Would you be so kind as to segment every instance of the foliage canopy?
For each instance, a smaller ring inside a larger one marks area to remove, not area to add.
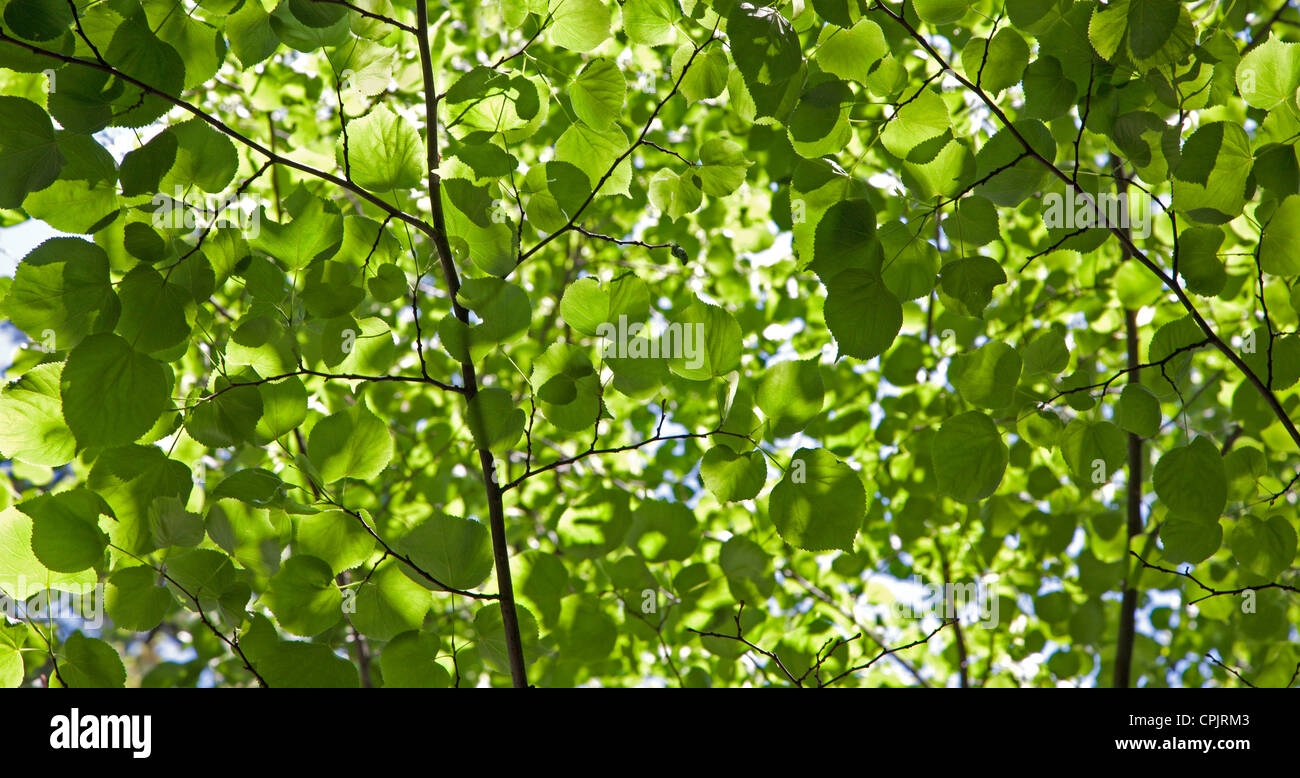
[[[1300,380],[1300,17],[1284,3],[1153,0],[798,0],[761,5],[735,0],[357,0],[0,0],[0,237],[42,235],[0,285],[0,316],[25,335],[0,392],[0,591],[102,589],[108,618],[101,629],[17,613],[0,621],[0,683],[78,686],[795,685],[1292,685],[1300,673],[1296,571]]]

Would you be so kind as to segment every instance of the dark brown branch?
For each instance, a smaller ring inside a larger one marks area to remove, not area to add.
[[[695,47],[669,92],[660,100],[647,119],[637,139],[622,153],[617,157],[597,182],[592,191],[570,217],[566,224],[542,239],[526,251],[521,253],[516,262],[516,268],[558,237],[573,228],[584,211],[593,201],[603,186],[614,173],[617,168],[642,144],[659,114],[668,102],[676,93],[699,53],[716,39],[716,25],[710,35],[703,43]]]
[[[343,6],[363,16],[387,23],[405,32],[412,34],[418,34],[416,29],[393,18],[366,10],[344,0],[309,0],[312,2],[333,4]]]
[[[939,632],[954,623],[956,619],[945,621],[938,627],[922,638],[907,644],[884,650],[869,661],[863,664],[850,668],[839,675],[826,682],[823,686],[829,686],[852,674],[869,668],[881,659],[894,653],[925,644]]]
[[[429,34],[427,0],[416,0],[416,25],[425,104],[427,181],[435,229],[432,236],[446,283],[454,315],[463,323],[469,324],[468,313],[457,299],[460,281],[447,238],[439,177],[436,171],[439,165],[438,124],[437,111],[438,99],[428,38]],[[513,685],[517,688],[528,688],[527,677],[509,562],[509,548],[506,533],[502,491],[493,477],[495,467],[493,455],[488,448],[479,448],[478,452],[489,512],[489,521],[504,633]],[[462,381],[470,415],[480,412],[472,401],[478,390],[475,368],[470,359],[461,364]]]
[[[1136,634],[1136,613],[1138,601],[1137,576],[1130,566],[1125,576],[1121,605],[1114,671],[1113,687],[1128,688],[1131,684],[1132,655]],[[1143,467],[1142,438],[1129,431],[1127,438],[1127,451],[1128,469],[1126,489],[1127,527],[1127,546],[1131,550],[1134,539],[1142,534],[1142,479]],[[1137,328],[1137,311],[1128,308],[1124,311],[1126,347],[1130,385],[1140,384],[1140,361]],[[1127,184],[1121,160],[1113,155],[1111,159],[1117,195],[1122,198],[1127,196]],[[1122,261],[1128,261],[1132,256],[1125,248]]]
[[[443,383],[430,378],[411,376],[389,375],[333,374],[304,368],[293,371],[264,378],[255,381],[233,382],[227,386],[197,400],[195,404],[210,401],[223,394],[236,388],[248,386],[257,386],[278,381],[297,376],[308,376],[328,379],[353,380],[372,382],[400,382],[429,384],[444,390],[463,394],[463,388]]]
[[[186,589],[166,573],[163,569],[155,567],[144,559],[110,542],[109,546],[135,559],[156,572],[173,585],[193,602],[195,610],[202,622],[211,632],[231,649],[241,661],[246,669],[251,673],[262,688],[269,688],[267,682],[256,670],[239,645],[237,637],[228,637],[211,622],[204,611],[197,596]]]
[[[587,230],[580,225],[575,225],[573,229],[584,236],[609,242],[624,246],[639,246],[648,249],[669,249],[673,248],[674,244],[652,244],[637,240],[627,240],[619,239],[603,234]]]
[[[955,608],[955,593],[951,587],[945,585],[945,613],[951,613],[958,659],[958,674],[960,688],[969,688],[968,655],[964,636],[959,619],[960,617]],[[951,571],[946,552],[937,537],[933,541],[940,560],[943,579],[946,583],[952,581]]]
[[[707,438],[716,435],[729,436],[755,442],[747,436],[719,429],[715,429],[704,433],[685,433],[670,435],[661,435],[656,431],[656,435],[633,444],[601,449],[594,448],[595,439],[582,453],[554,461],[533,469],[529,469],[524,473],[501,487],[501,491],[509,491],[528,479],[545,472],[577,462],[590,456],[632,451],[654,443],[666,441]]]
[[[1188,579],[1207,592],[1208,594],[1189,601],[1187,605],[1193,605],[1210,598],[1218,596],[1243,594],[1248,591],[1259,591],[1269,589],[1277,589],[1300,594],[1300,588],[1274,582],[1258,585],[1246,586],[1228,590],[1218,590],[1203,583],[1189,572],[1183,572],[1155,565],[1149,563],[1134,551],[1130,551],[1131,555],[1135,557],[1145,568]]]
[[[1244,678],[1239,671],[1227,665],[1207,651],[1206,657],[1214,664],[1234,676],[1249,688],[1257,688],[1254,684]]]
[[[888,648],[885,642],[877,635],[860,625],[852,614],[844,609],[825,592],[792,569],[782,570],[782,575],[800,585],[811,595],[831,608],[854,627],[859,633],[864,635],[882,649]],[[891,660],[908,672],[922,687],[931,687],[930,682],[926,680],[914,666],[905,659],[897,655],[891,655]]]
[[[360,513],[345,506],[321,490],[323,494],[323,501],[346,513],[356,519],[366,531],[383,549],[386,555],[401,561],[423,578],[437,587],[440,591],[480,600],[499,600],[499,595],[476,592],[460,589],[447,585],[419,566],[407,555],[399,553],[380,536],[370,525]]]

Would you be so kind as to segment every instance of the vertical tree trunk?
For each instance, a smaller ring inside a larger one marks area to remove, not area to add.
[[[1132,654],[1135,636],[1135,618],[1138,598],[1132,561],[1126,552],[1125,562],[1129,570],[1125,577],[1114,669],[1114,687],[1127,689],[1131,684]],[[1127,548],[1131,550],[1134,539],[1142,534],[1143,524],[1141,512],[1143,468],[1142,439],[1137,435],[1129,432],[1127,458]],[[1140,382],[1140,361],[1135,310],[1125,309],[1125,332],[1127,351],[1128,380],[1131,385]],[[1121,160],[1112,156],[1111,163],[1116,185],[1116,192],[1122,198],[1126,197],[1128,185]],[[1123,261],[1128,261],[1132,254],[1123,246]],[[1128,225],[1122,225],[1127,231]]]
[[[439,165],[437,118],[437,92],[428,40],[429,30],[426,0],[416,0],[417,21],[416,25],[426,112],[426,156],[429,193],[436,235],[434,242],[449,294],[454,315],[462,322],[469,324],[468,311],[456,300],[460,284],[447,237],[438,176],[435,172]],[[489,521],[504,633],[513,685],[517,688],[528,687],[509,562],[509,549],[506,536],[502,492],[495,479],[494,457],[489,450],[479,449],[479,457],[489,511]],[[476,412],[472,401],[477,392],[476,374],[472,362],[464,362],[460,368],[470,415]]]

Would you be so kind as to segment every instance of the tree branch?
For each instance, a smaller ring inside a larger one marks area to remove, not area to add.
[[[435,229],[432,237],[438,254],[454,315],[465,324],[469,323],[468,313],[458,300],[460,281],[449,244],[447,240],[439,177],[436,171],[439,165],[437,105],[438,100],[428,39],[429,34],[427,0],[416,0],[418,46],[424,91],[426,123],[426,156],[429,194]],[[513,685],[517,688],[528,688],[527,677],[509,564],[509,549],[506,533],[502,492],[494,477],[495,464],[491,450],[479,447],[478,452],[489,511],[489,520],[505,640]],[[468,359],[461,365],[462,381],[468,405],[467,413],[472,417],[482,412],[472,401],[478,390],[475,368]]]

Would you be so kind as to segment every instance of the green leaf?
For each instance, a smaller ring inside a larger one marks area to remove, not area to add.
[[[731,6],[726,27],[731,53],[749,96],[753,99],[758,116],[779,117],[787,111],[793,87],[798,87],[796,76],[802,67],[801,48],[798,37],[789,21],[774,8],[754,6],[746,2],[739,2]]]
[[[88,638],[80,632],[73,632],[58,650],[57,673],[52,680],[60,685],[69,688],[125,688],[126,672],[121,657],[109,643],[96,638]]]
[[[1280,276],[1291,276],[1300,275],[1300,259],[1296,255],[1295,248],[1300,242],[1300,195],[1291,195],[1283,200],[1265,227],[1260,245],[1259,259],[1261,268],[1268,273]]]
[[[1171,449],[1161,456],[1152,473],[1152,482],[1156,494],[1174,515],[1205,522],[1216,522],[1222,514],[1227,502],[1227,479],[1223,459],[1217,447],[1207,437],[1199,436],[1188,445]]]
[[[401,634],[394,638],[383,648],[379,661],[386,688],[448,688],[452,686],[451,674],[436,661],[439,654],[439,646],[437,637],[412,630]]]
[[[79,238],[52,238],[41,243],[20,262],[2,306],[3,315],[34,339],[53,349],[70,350],[88,333],[101,314],[116,316],[116,302],[110,282],[108,257],[100,247]]]
[[[975,82],[988,93],[995,94],[1020,82],[1029,61],[1030,49],[1024,38],[1014,29],[1004,26],[991,38],[972,38],[962,50],[961,63],[968,80]]]
[[[805,449],[795,452],[784,478],[772,489],[767,510],[782,539],[796,547],[812,551],[851,548],[865,517],[865,490],[857,472],[824,449]]]
[[[100,514],[110,514],[111,510],[100,496],[82,487],[65,492],[41,495],[18,505],[17,507],[33,519],[32,549],[39,561],[49,570],[64,573],[76,573],[102,564],[109,539],[99,528]]]
[[[999,341],[990,341],[978,349],[958,356],[953,362],[951,372],[952,382],[965,401],[982,408],[999,409],[1009,406],[1015,399],[1015,390],[1020,378],[1023,362],[1015,349]]]
[[[634,43],[650,46],[664,45],[672,42],[675,37],[674,23],[680,16],[681,12],[674,0],[629,0],[623,7],[622,14],[624,27],[629,39]]]
[[[630,159],[625,157],[615,167],[615,162],[626,153],[630,145],[625,131],[617,125],[612,125],[595,128],[579,123],[570,126],[560,137],[555,146],[555,157],[557,161],[571,164],[587,174],[590,186],[599,195],[628,194],[632,175]]]
[[[951,131],[951,121],[947,105],[937,93],[927,87],[919,93],[916,99],[901,108],[898,113],[881,134],[881,142],[890,153],[901,158],[907,158],[912,150]]]
[[[706,488],[721,502],[731,502],[755,499],[765,485],[767,471],[765,458],[760,452],[740,453],[727,446],[717,446],[707,451],[700,462],[700,476]]]
[[[814,236],[814,257],[808,266],[827,284],[840,272],[851,269],[879,270],[881,262],[881,248],[876,238],[876,216],[868,201],[851,199],[836,202],[827,209],[818,222]]]
[[[494,278],[466,279],[458,296],[462,305],[474,312],[483,322],[468,327],[452,314],[448,314],[439,325],[438,332],[444,347],[456,360],[463,362],[479,360],[498,347],[522,336],[527,329],[531,312],[531,303],[527,295],[519,286]]]
[[[263,398],[258,386],[244,386],[231,384],[228,380],[219,378],[214,386],[216,396],[199,404],[185,420],[186,431],[197,441],[210,448],[225,448],[254,439],[256,425],[263,414]]]
[[[1063,336],[1051,330],[1036,334],[1029,344],[1020,350],[1023,360],[1023,375],[1028,376],[1045,373],[1052,374],[1059,373],[1067,367],[1070,359],[1070,352]]]
[[[935,475],[941,493],[961,502],[973,502],[987,498],[996,491],[1001,482],[1008,463],[1008,449],[992,419],[979,411],[972,411],[948,418],[940,427],[931,444],[931,453]]]
[[[262,411],[255,428],[257,434],[267,440],[274,440],[298,427],[306,419],[307,405],[307,394],[302,381],[296,377],[291,377],[281,381],[264,383],[257,387],[262,400]]]
[[[364,289],[353,282],[357,274],[356,268],[343,261],[323,260],[308,266],[302,298],[304,304],[312,315],[322,319],[328,319],[345,316],[355,309],[365,296]]]
[[[586,174],[574,165],[564,162],[553,161],[531,167],[522,182],[521,191],[526,197],[524,206],[527,219],[539,228],[550,231],[561,229],[578,216],[592,190],[590,181]],[[651,198],[654,203],[654,186],[652,182],[651,187]]]
[[[10,591],[9,587],[19,586],[25,581],[27,585],[78,593],[95,583],[97,576],[92,570],[85,570],[74,573],[62,573],[48,570],[36,556],[32,548],[33,530],[33,519],[13,505],[0,511],[0,580],[10,596],[30,596],[32,592],[22,592]]]
[[[221,552],[208,549],[196,549],[171,557],[168,562],[168,576],[171,584],[186,593],[186,607],[193,607],[193,602],[188,600],[189,596],[197,597],[201,601],[218,598],[230,591],[236,584],[236,572],[230,558]]]
[[[29,215],[62,232],[78,234],[89,234],[112,222],[120,213],[120,204],[114,187],[107,181],[92,183],[81,180],[60,179],[48,187],[29,196],[23,205]]]
[[[1060,437],[1060,451],[1072,474],[1077,485],[1095,488],[1107,482],[1123,464],[1127,448],[1126,438],[1120,428],[1108,421],[1092,422],[1077,417],[1066,426]]]
[[[288,4],[290,12],[300,21],[306,25],[312,27],[321,28],[328,27],[336,23],[346,15],[347,9],[343,7],[319,3],[314,3],[309,0],[289,0]]]
[[[490,603],[479,609],[474,615],[474,627],[477,638],[477,645],[485,661],[501,672],[508,672],[509,664],[507,643],[501,606],[497,603]],[[540,652],[541,648],[536,617],[526,608],[516,604],[517,617],[526,667]]]
[[[22,654],[22,650],[27,631],[23,626],[11,626],[5,621],[0,621],[0,688],[17,688],[21,685],[25,675],[25,668]]]
[[[1183,213],[1194,221],[1211,224],[1223,224],[1240,214],[1245,205],[1248,179],[1253,165],[1249,138],[1240,126],[1224,122],[1212,122],[1200,126],[1184,144],[1181,163],[1174,170],[1173,193]]]
[[[106,50],[101,47],[106,61],[113,63],[114,67],[140,83],[149,85],[155,91],[175,96],[179,95],[186,82],[186,63],[172,45],[163,41],[155,34],[145,14],[137,14],[128,18],[117,27]],[[173,105],[155,94],[128,83],[114,102],[116,109],[112,124],[124,127],[142,127],[161,117]]]
[[[285,485],[279,477],[267,470],[260,468],[251,468],[237,471],[221,480],[209,493],[210,500],[235,499],[258,507],[282,503],[285,491]]]
[[[166,132],[175,137],[177,149],[174,162],[163,176],[161,186],[169,192],[176,187],[186,190],[195,184],[204,191],[215,193],[222,192],[233,180],[238,167],[238,159],[234,145],[228,136],[212,128],[206,121],[196,118],[171,126]]]
[[[66,67],[58,71],[54,82],[55,88],[48,98],[48,109],[52,117],[67,131],[73,133],[93,133],[103,129],[114,120],[114,100],[123,93],[125,83],[106,73],[86,67]],[[38,71],[48,67],[52,63],[46,58],[40,56],[38,66],[33,69]]]
[[[941,285],[944,295],[951,299],[956,312],[969,316],[982,317],[984,310],[992,300],[994,288],[1007,282],[1006,274],[999,263],[987,257],[970,257],[949,262],[941,269]]]
[[[0,96],[0,208],[16,208],[22,205],[27,194],[44,189],[54,182],[66,161],[56,143],[54,129],[49,117],[40,107],[28,100],[9,96]]]
[[[275,50],[279,42],[271,25],[270,17],[260,3],[251,3],[245,2],[240,5],[237,11],[227,17],[224,30],[232,51],[245,68],[250,68],[268,58]]]
[[[1180,6],[1176,0],[1130,0],[1128,13],[1129,43],[1133,56],[1138,59],[1146,59],[1155,55],[1171,37],[1178,21]]]
[[[1128,384],[1123,389],[1115,411],[1115,423],[1121,428],[1131,433],[1144,437],[1153,437],[1158,433],[1162,416],[1158,400],[1149,390],[1138,384]]]
[[[159,362],[132,348],[128,342],[117,335],[105,333],[87,337],[71,352],[61,375],[61,398],[64,417],[80,447],[113,446],[131,443],[149,430],[169,404],[169,384],[167,371]]]
[[[441,583],[456,589],[472,589],[486,581],[494,566],[488,530],[483,524],[473,519],[462,518],[440,512],[435,512],[416,525],[399,540],[396,547],[421,569],[429,573]],[[404,566],[407,575],[417,582],[429,583],[422,575]]]
[[[363,405],[356,405],[321,420],[312,430],[308,442],[308,455],[320,473],[323,480],[328,483],[344,478],[367,480],[377,477],[387,466],[393,455],[393,439],[387,426]]]
[[[999,223],[997,210],[987,198],[974,196],[961,198],[955,203],[952,215],[943,222],[944,235],[950,240],[969,245],[982,246],[997,240],[999,236]]]
[[[202,542],[206,532],[203,519],[199,514],[185,510],[185,505],[179,498],[164,496],[154,500],[148,509],[149,527],[154,544],[161,548],[173,546],[193,547]]]
[[[540,409],[547,420],[561,429],[574,430],[589,428],[595,423],[602,410],[599,388],[599,379],[586,353],[568,344],[555,343],[535,361],[530,381],[531,385],[537,388]]]
[[[39,466],[57,467],[69,463],[75,455],[75,440],[63,419],[59,386],[63,363],[47,363],[33,368],[0,391],[0,456]]]
[[[376,640],[389,640],[397,635],[420,627],[432,604],[432,597],[426,589],[406,575],[396,563],[388,562],[381,565],[359,588],[349,616],[349,621],[361,634]],[[344,610],[349,612],[349,606],[345,601]]]
[[[144,566],[119,569],[109,579],[105,593],[105,606],[108,615],[116,627],[136,632],[145,632],[153,629],[160,624],[173,603],[173,597],[165,587],[158,585],[160,577],[156,571]]]
[[[981,181],[974,192],[985,197],[997,205],[1007,207],[1017,206],[1039,186],[1046,174],[1043,165],[1036,160],[1022,156],[1025,152],[1024,146],[1008,128],[1002,128],[981,147],[976,156],[976,168],[974,180]],[[1055,162],[1056,143],[1047,127],[1034,119],[1024,119],[1012,125],[1037,153],[1050,162]]]
[[[961,19],[969,9],[969,4],[961,0],[914,0],[914,7],[917,14],[923,21],[936,25],[951,24]]]
[[[294,555],[285,560],[280,569],[271,579],[264,600],[282,628],[293,634],[308,637],[319,634],[337,623],[342,615],[342,595],[335,584],[330,566],[324,561],[312,556]]]
[[[1224,262],[1217,255],[1226,237],[1221,228],[1209,226],[1196,226],[1185,229],[1179,236],[1179,272],[1183,277],[1187,288],[1194,293],[1207,296],[1217,295],[1224,289],[1227,278]],[[1271,257],[1270,264],[1274,261]]]
[[[1160,536],[1165,558],[1173,564],[1186,563],[1196,564],[1207,560],[1216,553],[1222,545],[1223,531],[1219,521],[1204,521],[1171,514],[1162,524]]]
[[[718,561],[727,579],[728,586],[736,600],[753,601],[760,601],[771,595],[775,582],[772,575],[772,558],[756,543],[741,535],[735,535],[723,543]]]
[[[253,247],[284,263],[292,270],[299,270],[306,267],[314,261],[328,259],[336,253],[341,245],[343,234],[343,220],[338,212],[319,198],[311,197],[288,224],[283,224],[264,216],[260,220],[260,229],[250,242]]]
[[[481,449],[502,453],[509,452],[525,429],[526,415],[523,409],[516,406],[508,391],[497,388],[482,389],[469,401],[468,422],[477,446]]]
[[[877,274],[864,270],[847,270],[837,274],[827,282],[827,296],[824,309],[826,324],[834,336],[842,355],[867,360],[884,353],[894,341],[901,329],[903,317],[901,304]]]
[[[132,554],[148,553],[156,547],[150,522],[150,508],[158,498],[172,497],[183,504],[187,501],[193,485],[190,467],[169,457],[157,446],[133,446],[107,449],[97,457],[85,484],[101,496],[111,507],[117,521],[109,524],[109,536],[114,545]]]
[[[1296,86],[1300,81],[1300,46],[1293,42],[1284,42],[1276,34],[1271,34],[1262,44],[1245,54],[1237,65],[1235,75],[1237,88],[1244,102],[1253,107],[1270,111],[1288,100],[1294,104]]]
[[[702,192],[714,197],[724,197],[732,194],[743,184],[746,172],[751,164],[744,156],[741,146],[732,140],[724,138],[713,138],[702,144],[700,154],[701,164],[696,171]]]
[[[374,551],[375,540],[359,519],[343,511],[335,510],[302,517],[296,525],[294,540],[295,552],[321,559],[327,563],[335,574],[358,567],[366,561]]]
[[[580,333],[589,336],[596,336],[601,325],[609,322],[609,296],[601,287],[597,278],[587,277],[577,280],[566,288],[560,303],[560,313],[565,322]]]
[[[1238,521],[1229,539],[1229,546],[1239,568],[1254,580],[1273,582],[1286,570],[1290,568],[1297,551],[1297,532],[1285,515],[1275,515],[1265,520],[1247,514]]]
[[[889,52],[881,27],[870,19],[860,19],[847,31],[824,28],[816,54],[816,61],[824,71],[846,80],[852,80],[865,85],[872,66]]]
[[[132,196],[158,191],[162,179],[173,166],[179,151],[179,144],[176,135],[168,130],[157,135],[144,145],[127,153],[123,159],[120,170],[123,195]]]
[[[495,184],[485,187],[478,187],[463,179],[447,179],[441,182],[449,235],[452,239],[453,256],[457,261],[470,260],[480,271],[503,278],[511,273],[517,260],[518,236],[511,224],[508,214],[500,208],[494,194]]]
[[[337,656],[329,646],[323,644],[280,640],[269,620],[258,614],[253,619],[252,627],[241,637],[241,646],[258,673],[271,688],[355,688],[359,686],[359,675],[355,666],[346,659]]]
[[[622,110],[626,93],[625,79],[617,64],[607,59],[599,58],[590,62],[578,75],[571,84],[568,92],[574,111],[580,120],[593,127],[599,128],[614,124]]]
[[[552,0],[550,12],[553,20],[550,29],[550,39],[555,45],[577,52],[588,52],[601,45],[610,36],[610,14],[608,8],[599,0]]]
[[[1066,74],[1059,60],[1049,55],[1040,55],[1038,59],[1028,65],[1024,72],[1023,82],[1026,98],[1025,107],[1027,115],[1049,121],[1067,113],[1074,104],[1078,96],[1074,82]]]
[[[764,373],[756,394],[757,404],[771,423],[776,437],[785,437],[801,430],[821,412],[824,400],[823,382],[817,360],[789,361],[770,366]]]
[[[113,183],[118,178],[116,164],[112,155],[102,146],[91,137],[70,132],[65,129],[56,132],[56,142],[67,163],[59,174],[62,179],[84,180],[93,185],[103,182]]]
[[[349,145],[348,150],[353,180],[359,185],[371,191],[380,192],[413,188],[421,185],[424,167],[420,135],[411,124],[381,104],[360,118],[349,122],[348,135]],[[343,164],[344,149],[341,137],[337,149],[338,163]]]
[[[660,352],[667,357],[669,369],[675,374],[689,380],[704,380],[726,374],[739,365],[742,346],[742,331],[734,316],[723,308],[695,299],[680,315],[680,326],[674,338],[671,329],[666,330]]]
[[[63,34],[73,24],[73,15],[70,8],[53,0],[15,0],[7,5],[4,10],[4,21],[19,35],[30,40],[39,41],[53,40]]]
[[[186,341],[190,333],[190,320],[193,316],[192,298],[186,289],[168,281],[157,271],[145,265],[138,265],[122,279],[117,288],[121,311],[116,331],[138,351],[148,353],[163,351]]]
[[[574,596],[564,600],[556,631],[559,647],[558,655],[560,659],[566,659],[585,664],[598,662],[607,658],[614,649],[619,637],[618,627],[602,608],[599,599],[591,596]]]

